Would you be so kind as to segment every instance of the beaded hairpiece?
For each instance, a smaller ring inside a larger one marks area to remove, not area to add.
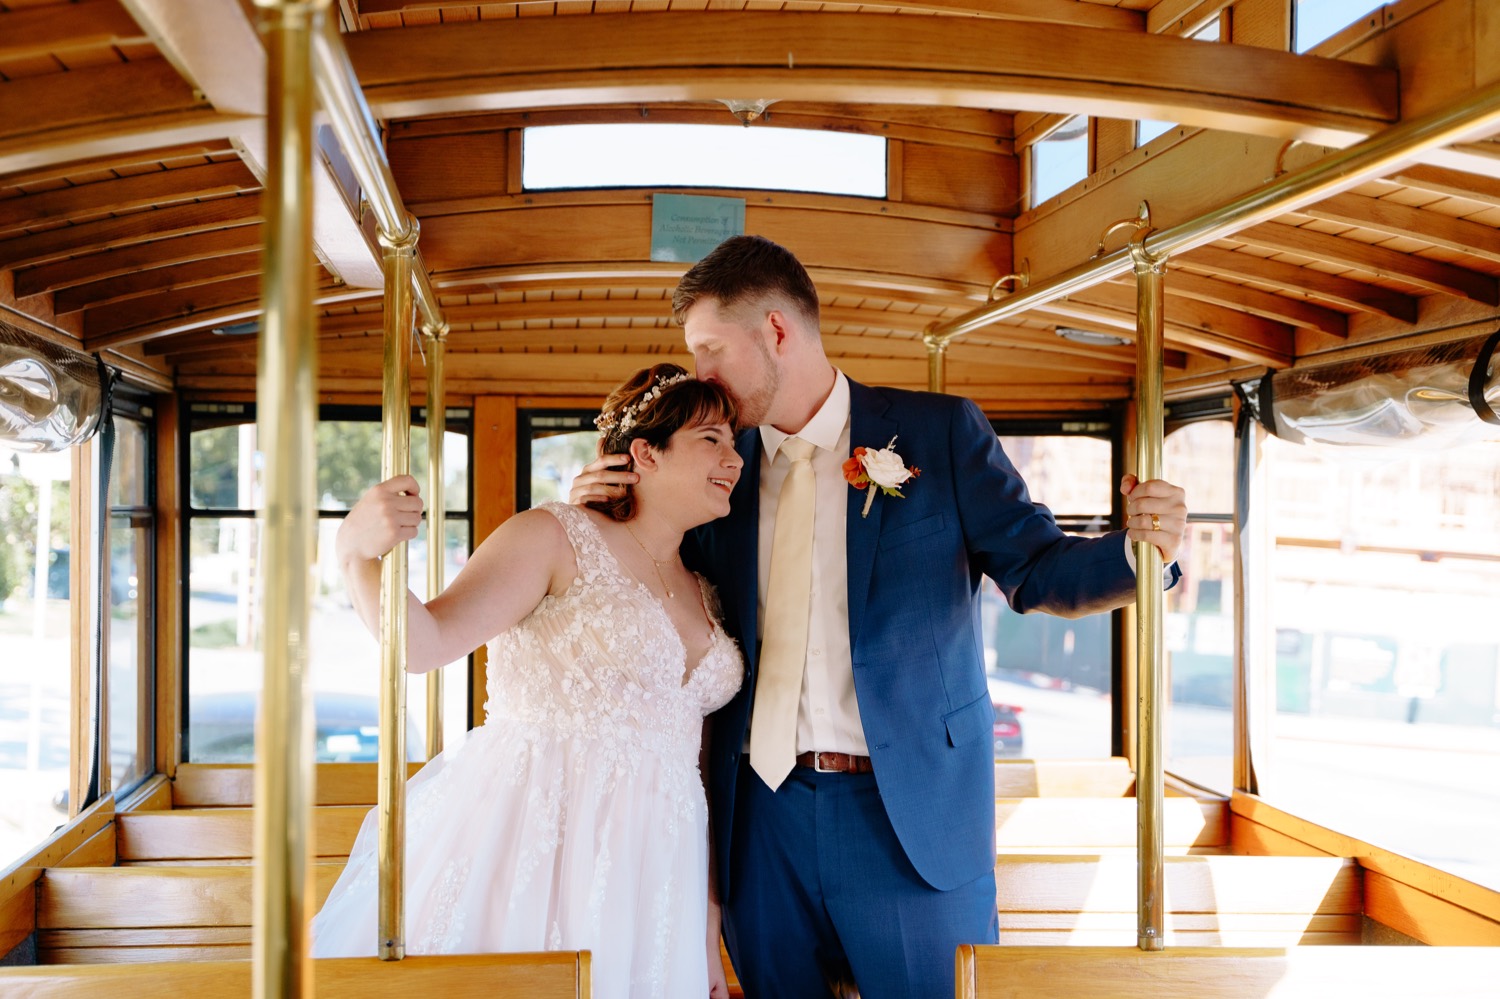
[[[616,412],[600,414],[593,422],[601,432],[624,437],[636,425],[641,414],[662,395],[666,389],[691,378],[686,372],[674,375],[663,375],[658,377],[649,389],[645,392],[633,403]]]

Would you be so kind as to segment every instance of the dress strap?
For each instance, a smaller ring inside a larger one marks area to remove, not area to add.
[[[573,549],[580,579],[590,584],[612,569],[613,563],[609,550],[597,528],[583,508],[562,501],[551,501],[538,507],[551,514],[561,523]]]

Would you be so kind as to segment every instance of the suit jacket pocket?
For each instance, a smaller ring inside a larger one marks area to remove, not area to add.
[[[914,522],[883,532],[877,545],[880,550],[887,550],[914,540],[937,532],[943,529],[945,522],[944,514],[940,512]]]
[[[944,716],[950,745],[959,746],[993,733],[993,710],[988,694],[985,693],[970,703]]]

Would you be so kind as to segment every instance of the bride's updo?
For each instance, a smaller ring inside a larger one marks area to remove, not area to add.
[[[736,407],[726,390],[716,383],[694,379],[683,367],[670,363],[660,363],[639,371],[610,393],[596,422],[600,432],[598,451],[599,455],[628,454],[632,440],[641,439],[657,451],[667,450],[671,436],[684,427],[716,423],[735,425]],[[630,520],[636,512],[634,490],[628,485],[622,498],[610,501],[591,501],[587,505],[620,521]],[[619,467],[625,470],[633,470],[633,461]]]

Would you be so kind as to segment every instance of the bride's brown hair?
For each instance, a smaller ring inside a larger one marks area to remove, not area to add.
[[[597,423],[601,431],[598,447],[598,455],[629,454],[631,442],[639,438],[658,451],[666,451],[673,434],[684,427],[718,423],[735,426],[737,410],[733,400],[721,385],[692,378],[684,368],[672,363],[660,363],[639,371],[609,394]],[[608,501],[590,501],[586,505],[620,521],[630,520],[637,512],[633,487],[627,486],[622,497]],[[633,470],[633,460],[619,468]]]

